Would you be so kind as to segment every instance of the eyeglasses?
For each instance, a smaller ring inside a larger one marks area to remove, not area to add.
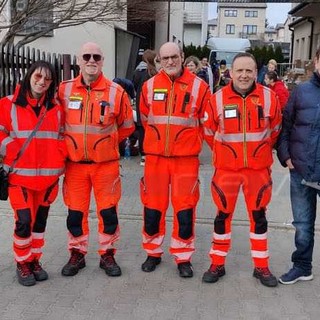
[[[100,54],[83,54],[82,57],[84,61],[88,62],[91,58],[92,57],[95,62],[97,62],[101,61],[102,57]]]
[[[41,81],[43,78],[46,83],[52,82],[52,79],[45,76],[39,73],[36,73],[33,75],[36,81]]]
[[[174,61],[175,62],[181,57],[178,55],[174,55],[172,56],[165,56],[160,58],[162,62],[163,62],[167,63],[169,60],[170,59]]]

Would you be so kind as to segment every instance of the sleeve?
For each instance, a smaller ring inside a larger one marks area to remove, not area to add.
[[[211,97],[206,105],[206,107],[204,115],[204,138],[212,151],[213,149],[214,138],[215,132],[216,132],[218,127],[218,123],[216,119],[215,118],[215,111],[214,111],[216,107],[215,102],[215,95],[211,95]]]
[[[147,101],[147,80],[143,85],[141,90],[139,103],[139,107],[141,122],[144,128],[146,127],[148,118],[149,110],[149,105]]]
[[[135,127],[135,125],[133,119],[133,114],[131,105],[127,93],[123,90],[122,95],[120,101],[120,110],[117,119],[118,131],[119,139],[119,143],[129,136],[134,131]]]
[[[283,110],[288,100],[289,94],[288,90],[287,89],[281,81],[281,86],[279,91],[277,93],[278,95],[281,108]]]
[[[297,98],[298,87],[294,90],[290,96],[285,108],[283,114],[282,128],[278,139],[277,146],[277,156],[282,166],[286,167],[286,161],[291,158],[290,153],[289,145],[290,139],[290,134],[295,121],[295,117]]]
[[[11,166],[13,161],[17,156],[21,147],[19,143],[11,137],[10,138],[11,122],[9,103],[11,107],[12,101],[9,102],[7,98],[0,99],[0,115],[1,113],[0,122],[0,154],[3,159],[3,161],[6,165]]]

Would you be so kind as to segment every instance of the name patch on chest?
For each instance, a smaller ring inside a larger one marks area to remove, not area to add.
[[[225,119],[236,118],[238,114],[238,109],[237,105],[226,105],[228,106],[224,106],[224,117]]]

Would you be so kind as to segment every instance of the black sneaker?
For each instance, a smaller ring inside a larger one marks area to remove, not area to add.
[[[268,267],[262,268],[256,268],[258,267],[254,268],[253,276],[260,280],[260,282],[264,285],[268,287],[275,287],[278,285],[278,281],[276,277],[271,273]]]
[[[36,280],[34,275],[30,267],[30,264],[26,262],[24,263],[17,263],[17,267],[16,272],[18,279],[18,281],[21,285],[26,286],[32,286],[36,284]]]
[[[48,274],[42,267],[40,263],[40,262],[36,259],[30,263],[30,268],[37,282],[38,281],[43,281],[48,279]]]
[[[114,258],[114,253],[112,250],[108,250],[105,254],[101,256],[100,261],[100,268],[104,269],[107,275],[110,276],[120,276],[121,274],[121,270],[119,266],[116,262]]]
[[[151,272],[155,270],[157,265],[159,265],[161,262],[161,257],[158,257],[148,256],[146,260],[142,265],[141,267],[144,272]]]
[[[193,270],[192,266],[190,262],[181,262],[183,263],[178,263],[179,276],[183,278],[188,278],[193,277]]]
[[[74,250],[74,248],[71,252],[71,256],[68,262],[63,268],[61,272],[62,275],[65,276],[73,276],[77,274],[79,270],[85,267],[85,265],[86,267],[84,254],[83,254],[77,250]]]
[[[225,274],[225,269],[224,265],[219,265],[211,264],[209,269],[203,274],[202,281],[208,283],[214,283],[218,281],[220,277],[224,276]]]

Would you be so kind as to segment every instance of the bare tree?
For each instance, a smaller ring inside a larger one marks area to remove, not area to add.
[[[56,29],[70,27],[80,25],[89,22],[94,22],[102,24],[112,24],[126,21],[127,0],[0,0],[0,11],[1,17],[0,28],[0,32],[6,32],[1,41],[2,44],[9,43],[13,43],[16,36],[18,35],[23,37],[17,43],[18,46],[27,44],[43,36],[50,34]],[[129,0],[132,7],[137,9],[137,14],[132,15],[138,20],[145,19],[154,16],[149,14],[152,9],[152,5],[148,5],[149,0]],[[10,16],[5,16],[8,11]]]

